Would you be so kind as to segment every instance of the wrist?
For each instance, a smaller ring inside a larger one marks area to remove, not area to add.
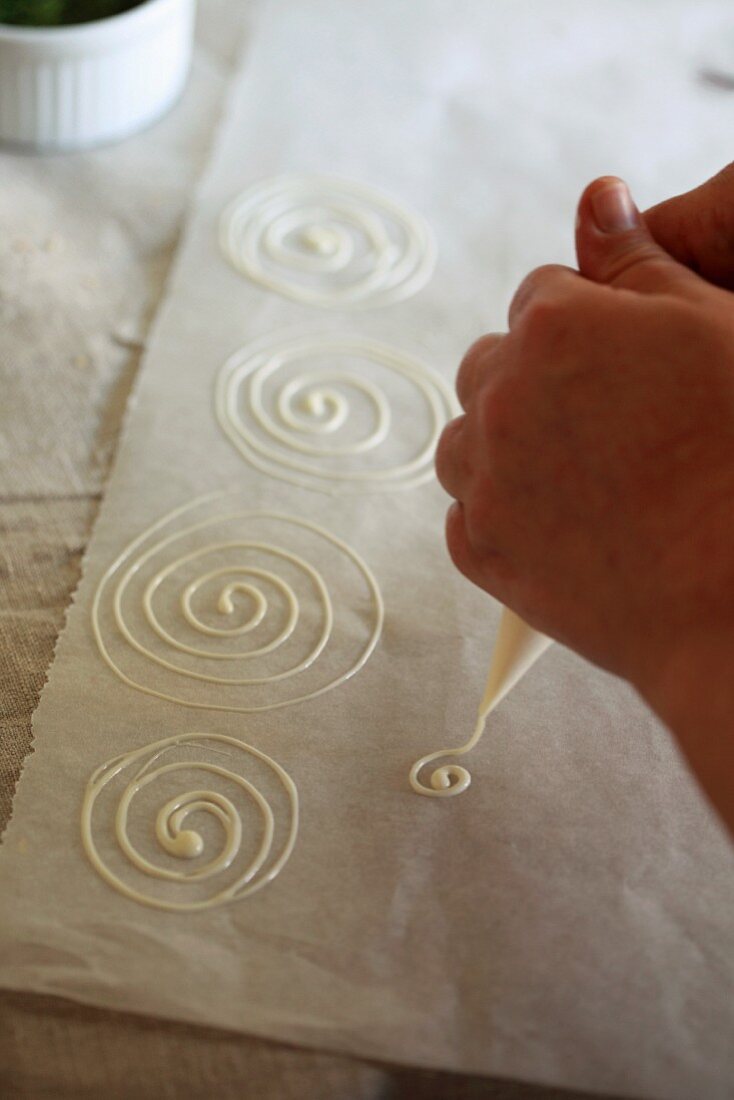
[[[642,681],[632,683],[646,702],[670,729],[702,788],[730,830],[734,833],[734,674],[734,625],[730,628],[688,633],[674,644],[656,670],[648,672]]]

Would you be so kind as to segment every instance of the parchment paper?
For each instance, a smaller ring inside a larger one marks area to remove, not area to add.
[[[440,803],[411,793],[407,768],[423,752],[465,740],[481,690],[499,609],[455,574],[443,550],[440,524],[446,501],[436,484],[393,495],[332,499],[267,479],[245,464],[214,421],[211,389],[218,366],[238,345],[288,327],[371,336],[420,355],[449,379],[465,346],[483,330],[503,328],[507,302],[519,278],[542,261],[572,262],[570,240],[576,195],[592,175],[613,170],[629,178],[641,206],[697,183],[724,162],[732,100],[697,77],[700,69],[734,63],[734,24],[724,3],[423,3],[308,2],[269,6],[237,85],[153,337],[79,589],[35,722],[36,748],[26,767],[0,861],[0,982],[7,987],[57,993],[86,1002],[209,1024],[368,1056],[633,1095],[675,1098],[730,1096],[733,1077],[734,863],[732,849],[663,731],[628,688],[555,646],[499,709],[470,764],[475,780],[466,795]],[[92,640],[89,613],[93,589],[111,560],[147,524],[198,494],[235,485],[258,507],[313,517],[357,548],[377,574],[388,608],[382,643],[362,673],[320,700],[255,716],[190,710],[133,692],[104,667]],[[96,876],[82,854],[78,814],[87,777],[104,760],[170,734],[201,729],[240,737],[272,754],[295,777],[303,802],[302,829],[293,857],[276,883],[237,905],[196,914],[155,913],[121,897]],[[381,186],[422,211],[436,230],[441,255],[431,284],[407,303],[363,314],[319,314],[248,285],[218,254],[215,235],[218,212],[240,187],[282,170],[337,172]]]

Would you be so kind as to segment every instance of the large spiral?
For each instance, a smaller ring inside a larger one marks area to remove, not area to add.
[[[347,544],[317,524],[292,516],[242,509],[240,492],[204,497],[169,514],[142,533],[113,561],[98,585],[92,604],[92,627],[102,658],[125,683],[150,695],[192,707],[243,712],[265,711],[314,698],[348,680],[366,663],[379,639],[385,612],[376,579],[364,560]]]
[[[243,899],[272,881],[288,862],[298,833],[298,790],[287,772],[265,753],[234,738],[217,733],[192,733],[166,738],[114,758],[97,768],[86,786],[81,815],[82,843],[91,864],[106,882],[128,898],[152,907],[174,911],[196,911]],[[137,800],[146,810],[145,799],[154,785],[165,793],[156,814],[146,821],[137,841],[131,837],[130,821]],[[277,809],[251,778],[241,773],[247,765],[257,767],[257,778],[279,793]],[[203,825],[207,818],[215,823],[220,838],[214,855],[207,857]],[[243,802],[253,805],[261,822],[258,835],[253,837],[250,817],[243,823]],[[188,789],[191,774],[205,774],[207,786]],[[106,814],[98,811],[98,801],[107,794],[111,802]],[[153,859],[147,837],[154,834],[158,848]],[[114,857],[108,852],[113,838],[118,850]],[[151,880],[157,880],[163,891],[150,888]]]
[[[220,371],[216,386],[216,411],[221,427],[240,453],[262,472],[300,486],[336,494],[407,489],[424,483],[433,477],[433,458],[440,433],[448,419],[459,411],[451,389],[439,375],[412,356],[369,339],[313,333],[250,345],[233,354]]]
[[[434,238],[425,220],[377,190],[356,182],[315,175],[286,175],[262,181],[236,197],[225,210],[220,221],[220,242],[223,252],[236,269],[260,285],[307,305],[331,308],[357,308],[389,305],[415,294],[429,280],[436,260]]]

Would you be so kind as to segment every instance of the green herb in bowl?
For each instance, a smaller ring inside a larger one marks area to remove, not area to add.
[[[0,0],[0,23],[14,25],[37,26],[54,26],[76,24],[98,20],[119,14],[138,6],[144,0]]]

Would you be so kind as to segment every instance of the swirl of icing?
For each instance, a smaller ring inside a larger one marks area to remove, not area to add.
[[[439,750],[423,757],[414,764],[409,774],[410,784],[417,793],[434,797],[448,797],[463,793],[471,783],[471,774],[460,765],[444,765],[434,770],[428,788],[419,778],[419,773],[424,766],[438,758],[451,755],[462,755],[472,750],[481,738],[489,715],[551,645],[551,639],[531,627],[512,610],[503,608],[484,691],[479,704],[474,732],[466,744],[456,749]]]
[[[231,355],[218,375],[215,397],[216,411],[220,426],[241,454],[260,471],[306,488],[338,494],[412,488],[434,478],[433,457],[440,433],[448,419],[459,412],[452,390],[438,374],[410,355],[365,338],[316,334],[250,345]],[[392,408],[397,394],[402,396],[403,417],[398,420]]]
[[[296,786],[282,766],[261,751],[234,738],[216,733],[189,733],[166,738],[114,758],[97,768],[90,778],[83,799],[81,817],[82,844],[90,862],[103,879],[123,895],[144,905],[171,911],[197,911],[236,901],[255,893],[278,875],[291,855],[298,833],[298,795]],[[249,864],[234,873],[230,882],[206,896],[179,900],[140,890],[123,879],[100,853],[94,838],[95,805],[107,786],[130,769],[135,769],[119,798],[114,818],[114,832],[118,848],[130,866],[149,878],[177,884],[188,889],[230,870],[242,853],[243,829],[240,811],[232,798],[214,789],[194,788],[167,798],[155,817],[155,835],[161,852],[180,861],[195,861],[204,854],[205,844],[202,834],[188,824],[189,816],[203,813],[216,821],[223,836],[220,850],[211,858],[186,869],[156,864],[139,850],[130,838],[128,821],[134,799],[152,784],[192,771],[205,772],[210,783],[213,778],[254,803],[261,817],[262,833]],[[222,764],[205,759],[185,759],[158,764],[160,758],[174,750],[190,748],[227,758],[239,753],[260,760],[287,796],[290,822],[278,853],[273,852],[277,818],[270,802],[251,780]]]
[[[377,580],[363,559],[347,544],[313,522],[290,516],[222,507],[235,493],[206,496],[163,517],[134,540],[109,566],[98,585],[92,604],[92,628],[102,658],[123,682],[147,694],[192,707],[248,713],[269,710],[314,698],[348,680],[366,663],[378,643],[385,611]],[[372,620],[363,641],[351,642],[352,653],[341,654],[341,647],[330,646],[338,620],[335,604],[342,614],[360,598],[352,589],[358,580]],[[308,555],[320,563],[330,557],[349,586],[348,599],[334,600],[322,572],[303,554],[279,544],[284,534],[288,541],[309,542]],[[128,652],[163,670],[165,679],[144,684],[136,667],[130,671]],[[315,680],[287,696],[273,697],[272,689],[314,669]],[[279,539],[253,537],[260,529],[278,532]],[[316,676],[328,646],[329,672]],[[210,532],[223,535],[212,540]]]
[[[483,733],[487,714],[480,714],[472,736],[463,746],[453,749],[438,750],[422,757],[414,763],[409,773],[409,782],[415,792],[426,796],[443,798],[456,796],[467,790],[471,782],[471,774],[465,767],[455,764],[446,764],[434,769],[430,776],[430,787],[419,778],[420,771],[435,760],[448,756],[459,756],[468,753],[476,746]]]
[[[424,219],[381,192],[357,182],[315,175],[285,175],[260,182],[236,197],[225,209],[220,220],[220,247],[231,264],[249,279],[280,294],[310,306],[354,308],[385,306],[408,298],[426,285],[435,265],[436,248],[432,232]]]

